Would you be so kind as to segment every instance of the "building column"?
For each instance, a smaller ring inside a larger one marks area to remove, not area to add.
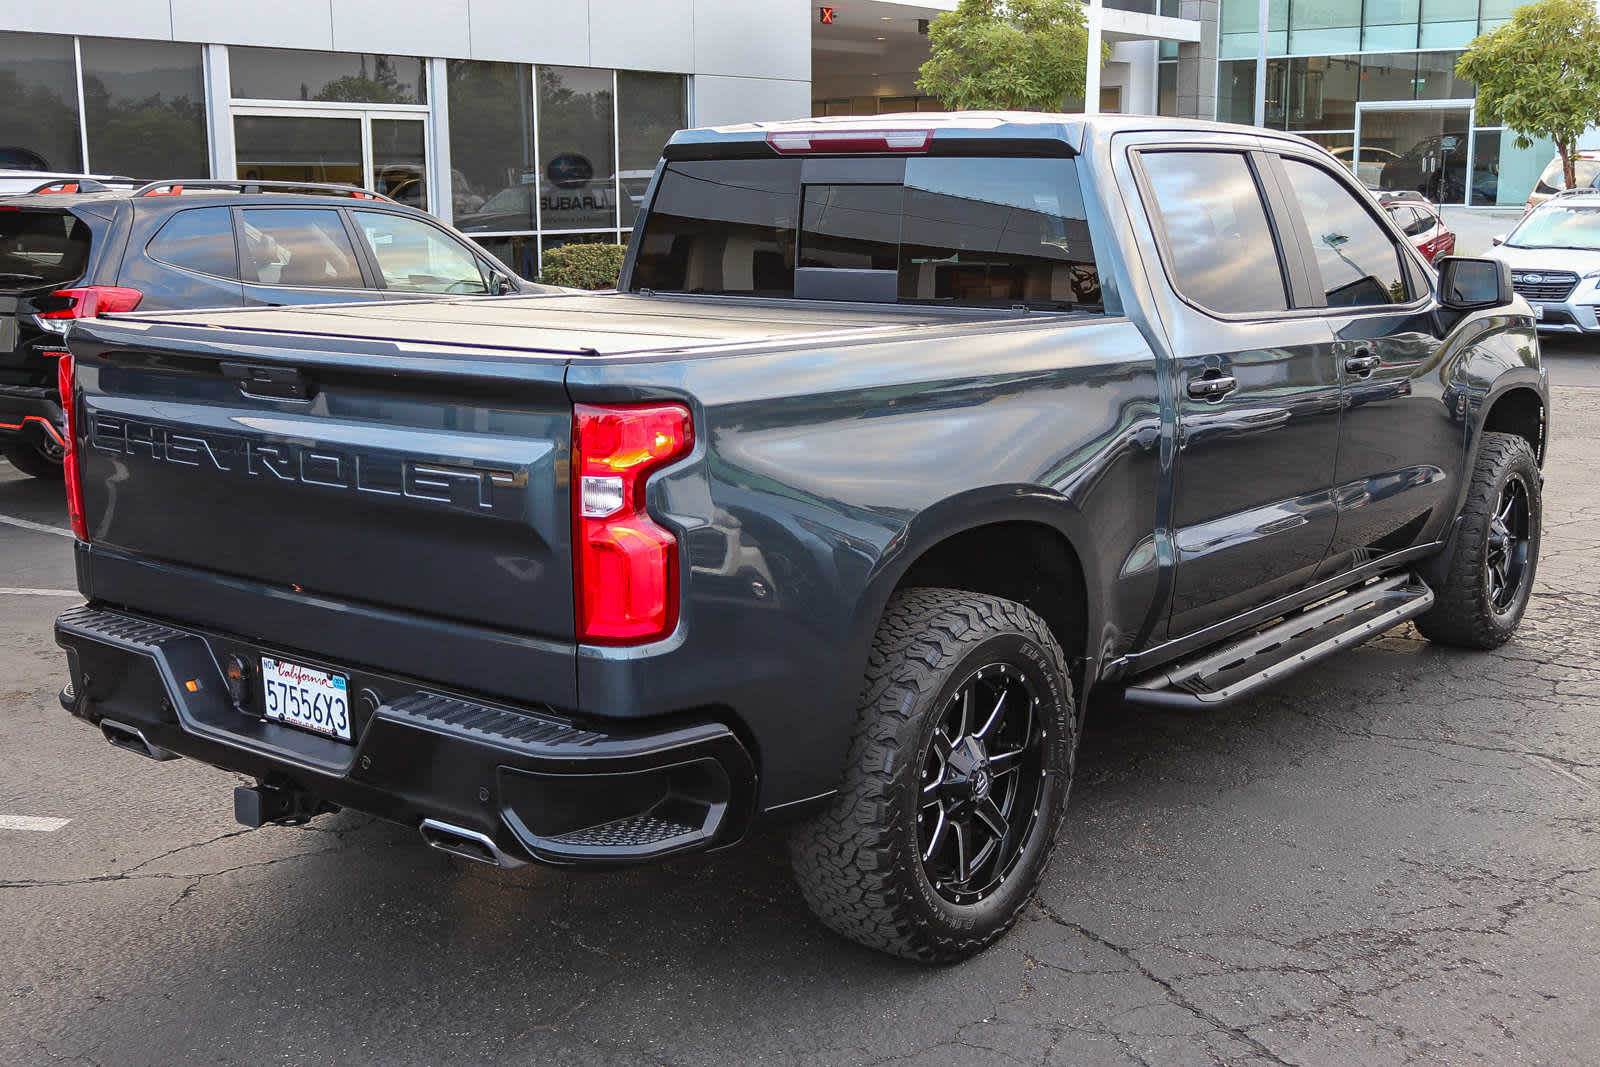
[[[237,178],[234,132],[231,111],[231,78],[227,45],[209,44],[203,47],[203,68],[208,144],[212,179],[229,180]]]
[[[1180,0],[1179,17],[1200,23],[1201,33],[1199,42],[1184,42],[1179,45],[1177,77],[1177,112],[1180,117],[1215,119],[1217,108],[1216,98],[1218,69],[1219,14],[1220,0]]]
[[[1101,81],[1102,25],[1102,0],[1088,0],[1086,7],[1088,37],[1086,75],[1083,110],[1085,114],[1097,114],[1099,110]]]

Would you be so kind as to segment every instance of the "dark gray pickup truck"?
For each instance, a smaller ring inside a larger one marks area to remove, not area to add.
[[[802,892],[825,923],[860,942],[920,960],[959,960],[1003,934],[1040,879],[1063,821],[1082,711],[1097,688],[1136,704],[1207,710],[1410,618],[1434,640],[1483,649],[1508,640],[1527,605],[1538,552],[1548,393],[1531,316],[1500,264],[1451,258],[1435,274],[1350,174],[1314,144],[1288,134],[1163,119],[954,114],[809,121],[682,132],[665,149],[616,294],[138,315],[77,322],[61,365],[71,419],[68,482],[83,606],[57,622],[72,674],[62,701],[115,744],[160,760],[185,755],[255,779],[234,793],[244,823],[296,823],[345,806],[418,827],[429,845],[486,863],[614,864],[733,845],[759,826],[786,824]]]

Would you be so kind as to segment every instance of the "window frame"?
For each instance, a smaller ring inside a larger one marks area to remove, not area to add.
[[[1415,246],[1366,188],[1334,160],[1331,167],[1327,161],[1292,144],[1277,143],[1267,152],[1269,165],[1280,188],[1290,226],[1300,249],[1303,266],[1310,288],[1308,304],[1292,306],[1291,311],[1325,312],[1330,310],[1309,228],[1283,165],[1285,160],[1293,160],[1321,170],[1342,186],[1389,238],[1398,250],[1401,272],[1407,283],[1411,299],[1404,303],[1361,305],[1334,308],[1341,316],[1407,313],[1425,310],[1434,303],[1436,274],[1425,264]]]
[[[1231,322],[1255,322],[1294,314],[1311,292],[1311,278],[1306,275],[1303,257],[1289,254],[1288,206],[1274,176],[1270,172],[1268,154],[1252,142],[1238,140],[1149,142],[1128,147],[1128,157],[1148,223],[1154,236],[1162,271],[1168,285],[1184,304],[1213,319]],[[1189,294],[1179,282],[1171,239],[1143,157],[1169,153],[1180,154],[1204,153],[1243,156],[1260,196],[1269,234],[1273,240],[1287,308],[1247,312],[1233,312],[1212,308]]]
[[[170,212],[145,242],[141,251],[145,258],[164,267],[203,277],[232,282],[243,282],[240,258],[240,234],[229,205],[206,205],[190,207]],[[219,275],[193,268],[164,258],[153,251],[153,246],[161,237],[168,225],[187,212],[221,211],[227,220],[233,249],[233,276]]]

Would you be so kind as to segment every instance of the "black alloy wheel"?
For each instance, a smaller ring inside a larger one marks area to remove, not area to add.
[[[993,663],[977,669],[959,687],[946,706],[923,754],[918,826],[918,849],[925,873],[939,894],[953,904],[970,904],[985,899],[1012,874],[1039,813],[1042,727],[1034,717],[1039,700],[1020,671],[1005,663]]]
[[[1497,613],[1506,613],[1518,601],[1527,576],[1531,541],[1531,524],[1528,486],[1519,474],[1513,473],[1506,480],[1501,489],[1495,512],[1490,518],[1487,551],[1485,555],[1485,578],[1490,604]]]

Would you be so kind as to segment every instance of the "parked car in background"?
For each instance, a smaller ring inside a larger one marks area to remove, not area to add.
[[[1418,251],[1431,265],[1440,258],[1455,253],[1456,235],[1446,225],[1436,207],[1418,194],[1402,195],[1380,194],[1380,203]]]
[[[1525,211],[1531,211],[1558,193],[1566,190],[1565,174],[1561,159],[1558,154],[1543,171],[1525,205]],[[1579,151],[1573,161],[1577,188],[1600,188],[1600,151]]]
[[[1462,203],[1466,201],[1467,137],[1461,134],[1443,134],[1424,138],[1394,160],[1384,164],[1378,185],[1385,189],[1417,191],[1437,203]],[[1473,168],[1471,180],[1472,192],[1471,203],[1495,205],[1498,194],[1498,174],[1487,168]],[[1362,148],[1363,158],[1368,150]]]
[[[1331,149],[1331,154],[1354,173],[1361,182],[1369,188],[1374,190],[1379,189],[1384,167],[1399,159],[1399,155],[1389,150],[1372,146],[1364,146],[1359,149],[1359,161],[1357,157],[1358,150],[1354,145]]]
[[[1497,239],[1487,255],[1510,265],[1513,288],[1530,302],[1540,331],[1573,334],[1600,332],[1597,307],[1600,303],[1600,189],[1578,189],[1559,192],[1529,212],[1507,236]]]
[[[265,306],[415,298],[439,294],[485,296],[560,290],[527,283],[471,241],[431,216],[371,193],[344,186],[193,180],[116,188],[70,176],[52,183],[66,189],[0,199],[0,448],[18,469],[38,477],[60,476],[64,423],[58,397],[54,354],[70,321],[116,311]]]

